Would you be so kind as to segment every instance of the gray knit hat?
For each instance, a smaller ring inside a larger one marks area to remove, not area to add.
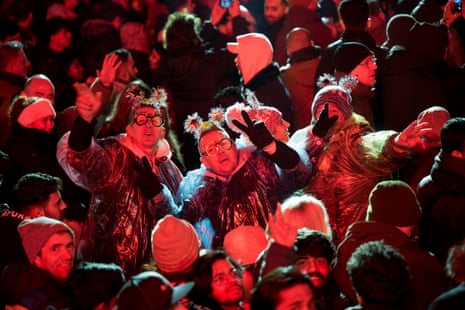
[[[22,221],[18,226],[18,231],[22,240],[23,247],[30,263],[32,264],[34,260],[46,242],[53,234],[61,232],[69,232],[74,240],[74,233],[68,225],[58,220],[46,217],[40,217]]]

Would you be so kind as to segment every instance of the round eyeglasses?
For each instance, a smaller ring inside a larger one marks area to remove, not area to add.
[[[230,138],[224,138],[219,141],[210,143],[205,149],[206,150],[200,154],[203,156],[212,156],[217,154],[220,148],[224,151],[230,150],[232,148],[233,142]]]
[[[161,127],[164,123],[163,119],[160,116],[156,114],[151,115],[147,114],[136,114],[134,118],[134,122],[139,126],[141,126],[146,125],[149,120],[150,120],[151,124],[156,127]]]
[[[223,286],[227,284],[230,279],[238,280],[242,279],[242,274],[240,269],[233,268],[228,272],[230,273],[222,273],[218,274],[213,277],[213,281],[216,285],[221,286]]]

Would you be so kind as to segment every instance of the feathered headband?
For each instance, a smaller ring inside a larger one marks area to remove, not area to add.
[[[219,108],[212,108],[208,116],[210,118],[206,121],[204,121],[197,112],[192,114],[187,117],[184,123],[184,128],[185,132],[192,134],[198,141],[203,133],[211,130],[216,129],[223,130],[222,125],[223,120],[224,122],[224,109],[217,107]]]
[[[134,110],[142,106],[151,106],[159,110],[160,105],[166,105],[167,97],[167,93],[165,89],[161,87],[152,88],[152,94],[147,98],[144,89],[137,85],[131,85],[126,92],[126,96],[131,104],[133,110]]]

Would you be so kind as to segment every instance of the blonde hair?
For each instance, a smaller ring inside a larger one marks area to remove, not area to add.
[[[328,215],[323,202],[311,195],[305,194],[300,196],[291,196],[283,202],[281,206],[284,220],[287,224],[295,226],[299,229],[303,227],[319,231],[327,235],[332,240],[332,231],[330,227]]]

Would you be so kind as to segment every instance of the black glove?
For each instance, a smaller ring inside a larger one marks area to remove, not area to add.
[[[313,134],[319,137],[324,137],[328,132],[334,125],[338,119],[338,116],[333,116],[330,118],[328,118],[328,113],[329,109],[328,107],[328,103],[326,103],[323,110],[320,114],[319,118],[316,122],[312,130]]]
[[[271,160],[278,165],[281,169],[291,169],[297,166],[300,160],[300,158],[297,152],[286,144],[276,140],[276,150],[274,154],[268,155]]]
[[[252,143],[256,145],[258,149],[262,149],[268,145],[275,141],[273,137],[269,131],[266,127],[263,121],[252,121],[246,111],[240,111],[246,123],[246,126],[237,120],[232,121],[234,125],[247,134]]]
[[[94,130],[96,123],[95,119],[91,124],[83,120],[79,115],[74,122],[70,133],[69,140],[69,145],[72,150],[77,151],[83,151],[89,147],[91,143],[94,132]]]
[[[139,173],[136,179],[136,185],[140,190],[146,198],[150,199],[152,198],[162,191],[162,186],[156,174],[154,174],[147,158],[148,157],[144,157],[140,160],[136,159],[133,165],[134,169]]]

